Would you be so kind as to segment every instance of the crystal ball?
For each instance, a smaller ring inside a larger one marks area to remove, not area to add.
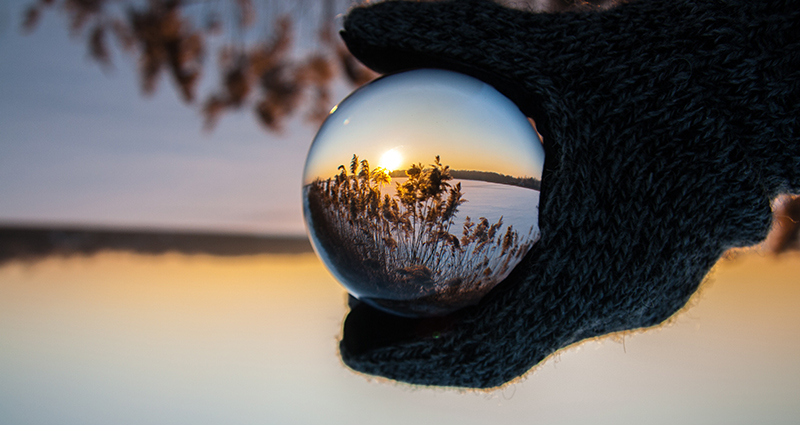
[[[411,317],[444,315],[477,302],[508,275],[539,238],[538,209],[544,154],[541,139],[532,123],[513,102],[486,83],[466,75],[443,70],[421,69],[382,77],[356,90],[331,110],[312,143],[305,166],[302,193],[307,230],[314,249],[334,277],[356,298],[384,311]]]

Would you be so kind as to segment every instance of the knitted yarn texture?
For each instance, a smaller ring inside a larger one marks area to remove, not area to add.
[[[783,192],[800,192],[800,148],[797,119],[800,108],[800,1],[640,0],[605,11],[539,14],[509,9],[488,1],[384,2],[350,11],[341,34],[352,54],[379,73],[418,67],[445,68],[482,78],[513,99],[535,121],[545,143],[546,156],[539,215],[541,239],[510,276],[477,305],[440,319],[406,319],[383,314],[353,300],[339,348],[344,362],[354,370],[416,384],[482,388],[498,386],[521,375],[555,351],[577,341],[617,331],[657,325],[683,307],[724,250],[756,244],[765,237],[771,225],[771,199]]]

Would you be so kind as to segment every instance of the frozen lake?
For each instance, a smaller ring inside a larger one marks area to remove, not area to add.
[[[461,235],[461,228],[468,215],[474,223],[481,217],[485,217],[492,224],[497,222],[502,215],[505,230],[506,226],[511,225],[521,234],[527,234],[532,225],[538,232],[538,218],[540,191],[516,186],[471,180],[461,180],[455,179],[449,182],[454,186],[461,182],[463,197],[469,201],[460,206],[455,226],[451,229],[451,233]],[[403,184],[408,179],[404,178],[394,178],[391,183],[382,189],[383,194],[395,195],[395,183]]]

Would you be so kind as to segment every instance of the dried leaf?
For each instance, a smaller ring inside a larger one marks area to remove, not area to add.
[[[134,38],[138,41],[141,47],[140,59],[144,93],[151,93],[156,84],[156,79],[162,67],[167,66],[185,101],[193,102],[195,89],[201,73],[204,42],[202,34],[193,31],[189,20],[181,15],[178,1],[161,2],[155,0],[149,4],[149,8],[142,11],[130,10],[129,15]]]
[[[92,58],[103,65],[106,66],[110,65],[110,56],[105,37],[105,27],[102,25],[96,25],[91,32],[89,39],[89,51]]]
[[[64,4],[67,12],[71,19],[70,30],[77,35],[91,17],[100,14],[102,7],[106,0],[65,0]]]
[[[303,80],[316,85],[326,85],[334,78],[335,74],[334,67],[326,57],[320,54],[315,54],[308,60],[301,69],[302,77]]]
[[[281,130],[286,119],[298,106],[302,98],[303,86],[288,72],[288,68],[284,66],[277,66],[262,76],[261,82],[262,88],[266,94],[256,107],[256,111],[261,122],[267,126],[270,130],[277,131]]]
[[[22,25],[24,30],[28,32],[34,30],[40,19],[41,15],[41,10],[38,4],[33,4],[28,7],[25,12]]]
[[[255,12],[255,8],[251,0],[236,0],[236,4],[238,8],[239,12],[239,24],[242,28],[246,28],[252,25],[255,21],[256,14]]]
[[[279,107],[268,99],[264,99],[256,105],[255,111],[260,122],[272,131],[281,131],[282,129],[281,123],[283,115]]]
[[[136,41],[132,33],[131,29],[126,22],[119,19],[114,19],[110,26],[112,32],[115,36],[118,42],[122,48],[126,51],[132,51],[135,46]]]
[[[226,75],[225,80],[225,89],[228,101],[232,106],[238,106],[242,104],[250,92],[250,82],[247,73],[247,68],[243,60],[239,65],[229,70]]]
[[[221,115],[229,105],[226,100],[218,96],[212,96],[204,104],[202,111],[204,118],[204,127],[206,131],[212,130],[216,125]]]
[[[288,16],[284,16],[276,21],[276,27],[272,38],[269,42],[257,45],[249,54],[249,61],[253,74],[260,75],[275,67],[280,63],[285,61],[288,53],[291,49],[293,43],[292,22]]]
[[[145,94],[152,94],[157,86],[157,82],[162,66],[162,61],[158,54],[145,54],[141,57],[140,74],[142,85],[142,89]]]
[[[194,102],[194,94],[197,82],[199,81],[199,72],[190,71],[188,72],[181,70],[177,70],[173,68],[173,75],[181,91],[183,99],[188,103]]]

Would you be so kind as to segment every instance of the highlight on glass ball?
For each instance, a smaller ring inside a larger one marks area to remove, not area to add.
[[[538,133],[518,107],[492,87],[472,77],[450,71],[425,69],[384,76],[355,91],[332,110],[311,145],[304,171],[303,196],[306,224],[313,247],[328,269],[353,296],[384,311],[411,317],[444,315],[477,302],[508,275],[539,238],[538,209],[544,153]]]

